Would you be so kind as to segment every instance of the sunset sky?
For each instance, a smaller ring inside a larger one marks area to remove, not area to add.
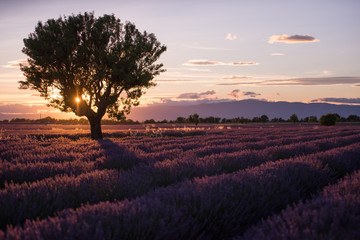
[[[0,8],[0,119],[10,119],[15,117],[38,118],[40,113],[50,115],[57,110],[44,107],[46,101],[39,97],[37,92],[18,89],[18,81],[24,79],[17,63],[27,58],[22,52],[24,38],[34,31],[37,22],[68,15],[94,11],[96,16],[113,13],[123,21],[132,21],[140,30],[154,33],[159,41],[169,49],[161,56],[160,60],[167,71],[156,78],[157,86],[147,91],[143,98],[142,104],[184,102],[205,102],[250,99],[256,99],[270,101],[309,102],[325,102],[341,104],[360,104],[360,0],[308,0],[298,1],[284,0],[224,1],[201,0],[196,1],[134,0],[129,1],[115,0],[60,1],[54,0],[1,0]],[[71,113],[63,116],[74,117]]]

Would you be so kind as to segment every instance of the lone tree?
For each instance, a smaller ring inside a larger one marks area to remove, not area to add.
[[[24,39],[24,47],[22,51],[28,56],[28,64],[20,66],[27,80],[19,81],[21,89],[33,89],[39,91],[40,95],[49,101],[48,105],[59,109],[65,112],[73,112],[78,116],[85,116],[91,124],[91,139],[102,139],[101,122],[102,117],[107,113],[109,117],[120,120],[125,119],[125,115],[130,113],[130,108],[139,104],[139,98],[145,93],[145,89],[156,85],[153,81],[154,77],[164,71],[162,64],[154,64],[167,47],[156,40],[155,34],[142,33],[130,22],[123,23],[113,15],[106,15],[96,18],[92,12],[81,14],[61,17],[57,19],[50,19],[44,23],[38,22],[34,32]]]

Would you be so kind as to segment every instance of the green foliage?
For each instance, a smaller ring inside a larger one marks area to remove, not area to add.
[[[122,120],[130,111],[131,106],[138,105],[140,97],[145,93],[145,89],[156,85],[153,81],[154,77],[164,71],[162,64],[154,64],[162,53],[166,51],[166,47],[158,42],[154,34],[142,33],[130,22],[123,23],[113,15],[106,15],[96,18],[92,12],[81,14],[61,17],[57,19],[50,19],[44,23],[39,22],[34,32],[24,39],[24,46],[23,51],[28,57],[28,64],[20,67],[27,79],[20,82],[20,88],[37,90],[43,97],[49,101],[51,106],[67,112],[72,111],[79,116],[85,116],[89,119],[101,119],[107,111],[108,116]]]
[[[323,125],[328,126],[335,125],[338,118],[338,114],[329,114],[331,113],[321,116],[320,121],[319,119],[320,125]]]

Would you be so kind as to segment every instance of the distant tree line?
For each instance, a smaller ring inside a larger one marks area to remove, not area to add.
[[[292,114],[288,119],[278,118],[272,118],[271,121],[267,115],[262,115],[258,117],[248,118],[243,117],[229,118],[230,119],[211,116],[210,117],[202,118],[197,114],[191,114],[187,118],[183,117],[177,117],[176,120],[172,120],[168,121],[165,119],[161,121],[156,121],[153,119],[146,120],[142,123],[148,124],[161,123],[194,123],[192,124],[207,123],[223,124],[230,123],[240,123],[244,124],[249,123],[256,123],[279,122],[290,122],[294,123],[301,122],[303,123],[308,122],[315,122],[313,123],[319,122],[317,116],[311,116],[303,118],[298,118],[297,114]],[[336,122],[360,122],[360,117],[356,115],[350,115],[346,118],[342,117],[337,114],[326,114],[329,115],[335,116]]]
[[[9,120],[11,121],[7,120],[0,121],[0,122],[7,123],[36,123],[57,124],[89,124],[89,122],[86,118],[70,119],[57,119],[50,117],[44,117],[46,118],[36,119],[16,118]],[[101,122],[103,124],[132,124],[141,123],[138,121],[134,121],[130,119],[122,120],[121,121],[108,119],[102,119]]]
[[[360,116],[354,115],[349,115],[347,118],[339,116],[338,114],[328,114],[324,115],[319,119],[315,116],[311,116],[303,118],[298,118],[297,114],[293,114],[287,119],[279,118],[275,118],[269,119],[268,115],[262,115],[258,117],[248,118],[243,117],[229,118],[230,119],[211,116],[202,119],[197,113],[190,115],[187,118],[183,117],[178,117],[174,120],[165,120],[157,121],[153,119],[149,119],[142,122],[142,123],[146,124],[169,123],[180,123],[184,124],[188,123],[196,125],[200,123],[217,124],[234,124],[239,123],[243,124],[250,123],[266,123],[270,122],[275,123],[277,122],[282,123],[314,123],[318,122],[323,125],[333,125],[337,122],[360,122]],[[39,123],[62,124],[89,124],[88,120],[84,118],[74,119],[57,119],[49,117],[34,120],[33,119],[17,118],[10,120],[4,120],[0,122],[9,123]],[[140,124],[141,122],[128,119],[119,121],[120,120],[103,119],[101,123],[104,124]]]

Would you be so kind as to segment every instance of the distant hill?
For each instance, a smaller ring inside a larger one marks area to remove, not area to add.
[[[250,118],[257,117],[265,114],[271,119],[276,117],[279,118],[288,119],[294,112],[300,119],[309,116],[315,116],[319,117],[328,113],[336,113],[343,117],[347,117],[350,115],[360,115],[360,106],[344,105],[338,105],[323,103],[308,103],[310,104],[295,102],[269,102],[249,99],[248,100],[223,102],[198,104],[194,105],[177,105],[162,103],[164,104],[156,104],[145,107],[133,107],[129,118],[140,121],[153,118],[152,119],[159,121],[164,119],[171,120],[175,120],[178,116],[187,117],[191,114],[198,113],[202,117],[207,117],[211,116],[225,118],[245,117]]]

